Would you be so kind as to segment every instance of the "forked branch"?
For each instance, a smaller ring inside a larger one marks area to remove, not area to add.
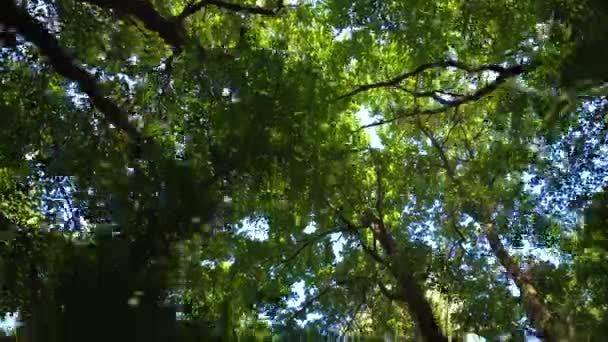
[[[525,65],[521,64],[509,67],[505,67],[495,64],[486,64],[476,67],[471,66],[455,60],[445,60],[423,64],[415,68],[414,70],[403,73],[391,79],[370,84],[360,86],[350,92],[339,97],[338,99],[341,99],[353,96],[366,91],[374,89],[392,87],[397,87],[405,80],[416,76],[428,70],[439,68],[448,68],[450,67],[462,70],[469,73],[488,71],[499,73],[499,77],[507,77],[521,74],[529,69],[532,64]],[[448,94],[450,93],[441,90],[433,91],[434,92]]]

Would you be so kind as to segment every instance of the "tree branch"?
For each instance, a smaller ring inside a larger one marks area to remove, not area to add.
[[[416,76],[425,71],[437,68],[446,68],[451,67],[459,69],[469,73],[488,71],[499,73],[499,76],[512,73],[519,69],[526,69],[531,65],[516,65],[508,68],[495,64],[487,64],[477,67],[473,67],[461,62],[454,60],[445,60],[423,64],[411,71],[404,73],[386,81],[379,82],[360,86],[354,90],[339,97],[338,100],[353,96],[366,91],[373,89],[389,87],[396,87],[403,81],[409,78]],[[521,70],[518,74],[522,73],[526,70]],[[447,91],[442,93],[449,94]],[[439,90],[435,92],[440,92]]]
[[[388,299],[393,301],[404,302],[403,298],[397,293],[392,292],[385,287],[386,286],[379,281],[378,280],[377,284],[381,293]]]
[[[493,81],[469,95],[464,95],[453,100],[449,100],[441,98],[441,102],[444,102],[443,106],[421,110],[416,109],[400,113],[391,118],[379,120],[360,127],[362,129],[378,126],[394,122],[405,118],[423,115],[432,115],[446,112],[448,109],[479,100],[497,89],[501,85],[510,79],[525,73],[537,66],[536,64],[529,64],[527,65],[518,65],[507,68],[503,68],[498,77]],[[360,92],[375,88],[393,86],[393,80],[390,81],[377,83],[372,85],[363,86],[352,92],[341,97],[341,98],[353,95]]]
[[[307,299],[303,304],[287,321],[291,322],[299,317],[304,313],[317,301],[322,297],[328,293],[333,287],[328,286],[321,289],[319,290],[317,294]]]
[[[442,164],[448,175],[451,181],[455,179],[455,172],[449,161],[441,143],[435,138],[431,131],[424,127],[419,117],[417,119],[417,125],[422,132],[430,140],[432,145],[437,151],[442,162]]]
[[[190,16],[207,6],[215,6],[219,8],[238,13],[255,14],[266,16],[276,16],[280,10],[284,8],[282,1],[278,1],[278,6],[274,8],[269,8],[254,6],[247,6],[216,0],[202,0],[197,2],[193,2],[187,5],[181,13],[176,18],[178,22],[183,22],[186,18]]]
[[[316,234],[315,236],[310,237],[303,242],[296,250],[293,254],[280,263],[287,264],[294,260],[303,250],[315,243],[331,234],[345,232],[341,229],[336,229],[334,230],[330,230]]]
[[[151,3],[146,0],[78,0],[107,9],[114,10],[124,15],[128,15],[136,18],[141,21],[148,30],[158,33],[163,40],[168,44],[172,46],[179,51],[186,45],[186,34],[184,28],[180,22],[173,19],[163,17],[154,7]]]
[[[129,138],[135,142],[146,142],[145,138],[128,119],[128,114],[111,101],[101,90],[95,78],[81,66],[77,65],[75,59],[64,51],[55,37],[45,30],[42,25],[37,22],[11,0],[7,1],[3,1],[0,7],[0,21],[9,27],[13,27],[28,40],[36,44],[41,51],[48,57],[49,62],[59,74],[73,81],[77,82],[80,87],[89,97],[93,105],[102,112],[107,120],[113,125],[126,133]]]
[[[557,341],[554,328],[555,318],[547,308],[542,296],[539,293],[526,274],[522,272],[519,266],[511,256],[502,243],[493,223],[488,223],[490,219],[488,212],[494,208],[485,208],[482,214],[473,210],[467,211],[467,214],[482,224],[482,230],[488,241],[493,254],[502,266],[506,269],[508,273],[522,293],[522,297],[524,301],[528,317],[538,329],[544,333],[548,340],[553,341]],[[460,179],[456,177],[449,163],[442,147],[434,138],[430,132],[422,127],[420,121],[418,121],[420,127],[424,134],[427,135],[438,152],[450,179],[455,185],[461,197],[467,202],[471,202],[470,197],[464,191]],[[465,237],[457,230],[463,239]]]
[[[397,88],[411,95],[416,98],[430,98],[439,103],[440,105],[445,106],[449,105],[452,101],[447,99],[442,98],[439,94],[443,93],[439,90],[434,90],[422,92],[419,92],[413,91],[402,86],[397,86]],[[461,95],[457,97],[461,97],[464,95]],[[450,96],[454,96],[452,95],[447,95]]]
[[[359,243],[363,250],[374,260],[380,264],[388,268],[390,266],[386,260],[382,259],[379,254],[374,251],[367,246],[362,240],[360,236],[359,238]]]
[[[386,267],[390,267],[387,261],[383,259],[374,251],[367,246],[364,242],[358,231],[360,229],[364,229],[368,227],[358,227],[351,221],[342,214],[339,210],[334,207],[328,202],[328,206],[337,214],[339,219],[345,224],[347,225],[348,231],[354,234],[358,241],[362,249],[373,259],[380,264]]]

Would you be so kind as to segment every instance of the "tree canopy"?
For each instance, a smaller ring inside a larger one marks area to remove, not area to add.
[[[18,313],[25,335],[33,341],[177,341],[293,339],[305,335],[308,340],[334,339],[339,336],[387,336],[406,340],[449,341],[473,332],[490,340],[520,340],[531,334],[548,341],[600,341],[608,332],[608,250],[606,224],[608,69],[608,4],[601,0],[508,1],[330,0],[321,1],[177,0],[5,0],[0,3],[0,286],[0,313]]]

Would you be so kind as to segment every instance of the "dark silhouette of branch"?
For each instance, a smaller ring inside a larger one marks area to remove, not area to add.
[[[344,232],[349,232],[355,235],[358,240],[359,244],[364,251],[374,260],[385,267],[389,267],[388,262],[381,257],[378,253],[370,248],[364,243],[362,238],[359,233],[359,230],[368,228],[367,227],[359,226],[355,225],[352,221],[347,218],[336,208],[327,202],[328,206],[335,212],[338,217],[347,227],[347,231],[341,230]]]
[[[149,1],[145,0],[78,0],[107,9],[113,10],[121,14],[131,16],[141,21],[148,30],[158,33],[161,38],[168,44],[172,46],[180,52],[186,43],[186,34],[184,28],[181,23],[173,18],[165,18],[159,13]]]
[[[203,8],[209,6],[213,6],[230,11],[250,14],[254,14],[266,16],[276,16],[280,10],[284,8],[282,1],[278,1],[278,6],[274,8],[269,8],[254,6],[248,6],[217,0],[200,0],[202,1],[193,2],[187,5],[181,13],[176,17],[178,22],[182,22],[183,20],[197,12]]]
[[[518,76],[530,70],[532,65],[525,66],[521,65],[517,65],[506,69],[493,81],[471,94],[462,96],[453,100],[441,99],[445,103],[443,106],[421,110],[417,110],[405,111],[397,114],[391,118],[379,120],[360,127],[362,129],[378,126],[390,123],[407,118],[422,115],[432,115],[445,112],[449,109],[458,106],[479,100],[497,89],[501,85],[511,78]]]
[[[371,249],[364,243],[360,237],[359,238],[359,243],[363,250],[374,260],[380,264],[386,267],[390,267],[387,261],[383,259],[382,258],[378,253]]]
[[[488,222],[492,221],[487,213],[493,208],[485,208],[479,212],[479,210],[466,210],[466,213],[476,221],[482,223],[482,230],[488,241],[493,254],[502,266],[506,269],[508,274],[520,290],[524,301],[527,315],[537,329],[542,332],[549,341],[557,341],[554,324],[557,318],[548,309],[543,297],[539,293],[529,278],[527,274],[522,271],[519,265],[516,261],[509,253],[504,246],[499,236],[494,224]],[[457,189],[461,197],[472,206],[476,206],[465,191],[459,178],[455,176],[454,171],[447,158],[443,148],[428,130],[424,128],[418,119],[419,127],[427,137],[431,140],[432,144],[438,152],[444,167],[447,171],[448,176]],[[455,228],[463,240],[464,236],[460,231]],[[491,183],[485,186],[491,187]]]
[[[510,67],[505,67],[495,64],[487,64],[476,67],[473,67],[461,62],[454,60],[447,60],[445,61],[440,61],[423,64],[411,71],[407,72],[388,80],[360,86],[350,92],[339,97],[338,99],[342,99],[353,96],[366,91],[373,89],[391,87],[396,87],[403,81],[409,78],[416,76],[421,73],[428,70],[438,68],[445,68],[452,67],[471,73],[486,71],[490,71],[498,73],[499,77],[505,75],[511,74],[515,72],[518,75],[524,72],[527,67],[526,65],[517,65]],[[432,92],[441,92],[445,94],[451,94],[447,92],[438,90]]]
[[[455,179],[455,172],[453,168],[448,159],[443,146],[432,133],[432,132],[425,127],[422,123],[419,117],[417,117],[417,126],[423,133],[431,142],[432,146],[436,149],[442,162],[443,167],[446,171],[450,179],[453,180]]]
[[[334,287],[328,286],[319,290],[316,295],[313,296],[307,299],[299,309],[295,312],[293,314],[289,320],[287,321],[291,322],[299,317],[304,313],[322,297],[328,293],[330,292],[330,290]]]
[[[440,90],[435,90],[436,93],[448,96],[455,97],[463,97],[464,95],[460,93],[450,92],[452,91]]]
[[[380,291],[384,296],[390,300],[395,301],[404,302],[403,298],[397,293],[395,293],[386,288],[386,287],[382,282],[378,281],[377,284]]]
[[[161,146],[152,138],[142,133],[128,121],[128,113],[112,101],[101,90],[97,80],[86,70],[76,62],[75,58],[63,50],[56,38],[43,28],[41,24],[31,17],[11,0],[0,3],[0,23],[15,29],[27,39],[36,45],[43,55],[48,58],[48,62],[58,74],[77,83],[80,89],[87,94],[93,106],[103,114],[105,120],[126,134],[129,140],[129,144],[145,151],[146,155],[155,158],[161,157]],[[228,174],[230,170],[238,167],[238,162],[224,156],[217,158],[211,157],[215,173],[210,178],[201,180],[192,174],[189,168],[184,176],[192,180],[193,186],[189,190],[196,193],[200,189],[197,185],[208,185],[213,183]],[[210,210],[205,210],[204,222],[208,221],[212,215],[214,207],[213,201],[205,197],[200,206]],[[154,182],[136,165],[136,174],[143,175],[147,182]],[[210,186],[203,186],[207,190]]]
[[[121,15],[128,16],[135,18],[142,22],[146,29],[157,33],[167,44],[172,46],[178,54],[183,49],[187,42],[188,37],[185,29],[183,25],[184,20],[204,7],[209,6],[213,6],[234,12],[245,13],[269,16],[275,16],[285,7],[281,0],[275,8],[268,8],[253,6],[246,6],[218,0],[204,0],[190,3],[179,15],[172,17],[165,17],[160,14],[148,0],[78,0],[93,5],[106,9],[115,11]]]
[[[298,256],[300,255],[303,250],[331,234],[344,232],[344,229],[333,229],[335,230],[330,230],[322,232],[308,238],[298,247],[294,253],[282,262],[282,264],[287,264],[294,260]]]
[[[434,90],[422,92],[413,91],[402,86],[397,86],[397,88],[417,98],[430,98],[437,102],[441,105],[445,106],[449,105],[452,101],[448,99],[443,98],[439,96],[442,92],[438,90]],[[463,97],[463,95],[457,95],[459,96],[451,95],[447,95],[454,97]]]
[[[336,213],[341,221],[346,225],[348,230],[351,231],[355,231],[360,228],[365,228],[363,227],[359,227],[345,217],[340,210],[334,206],[328,201],[326,201],[326,203],[330,209]]]
[[[411,271],[406,266],[390,263],[384,263],[396,279],[403,297],[403,301],[407,304],[411,313],[415,318],[421,330],[426,337],[433,341],[447,341],[447,338],[442,334],[436,321],[433,316],[432,309],[425,297],[422,288],[417,284]],[[376,217],[371,217],[372,221],[370,227],[380,243],[388,258],[392,260],[397,260],[400,256],[399,247],[393,236],[389,233],[384,225],[384,222]],[[328,202],[328,206],[333,210],[348,227],[357,227]],[[374,258],[373,253],[369,254]],[[365,248],[366,251],[371,249]]]
[[[101,90],[95,78],[81,66],[77,64],[74,58],[64,51],[55,37],[45,30],[41,24],[36,21],[23,10],[16,5],[13,0],[3,1],[0,7],[0,21],[7,26],[14,28],[28,40],[36,44],[41,51],[46,55],[50,63],[59,74],[73,81],[77,82],[80,87],[89,97],[93,105],[102,112],[107,120],[113,125],[126,133],[129,138],[135,142],[146,142],[147,139],[129,122],[127,113],[110,100]]]

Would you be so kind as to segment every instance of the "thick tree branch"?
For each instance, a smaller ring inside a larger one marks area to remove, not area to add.
[[[441,331],[434,317],[431,306],[425,297],[422,289],[417,283],[412,272],[404,265],[395,262],[401,255],[396,241],[387,230],[382,220],[373,216],[371,226],[374,234],[378,239],[390,262],[386,262],[378,261],[387,266],[391,273],[396,279],[399,285],[399,290],[404,302],[407,303],[408,308],[418,324],[420,329],[428,341],[436,341],[440,342],[448,340]],[[357,227],[328,202],[328,206],[333,210],[346,225],[352,229]],[[375,259],[374,254],[367,253]]]
[[[117,13],[135,18],[142,22],[146,29],[158,33],[163,40],[174,48],[177,54],[185,47],[188,38],[183,23],[186,18],[206,6],[215,6],[233,12],[246,13],[269,16],[275,16],[285,7],[281,1],[275,8],[268,8],[253,6],[247,6],[226,2],[219,0],[203,0],[190,3],[179,15],[167,18],[161,15],[148,0],[77,0],[110,10],[116,11]]]
[[[397,293],[390,291],[384,284],[379,281],[378,280],[377,284],[380,291],[384,296],[390,300],[400,302],[404,302],[404,299]]]
[[[157,11],[149,1],[145,0],[78,0],[107,9],[114,10],[121,14],[131,16],[141,21],[148,30],[158,33],[163,40],[168,44],[179,50],[183,48],[186,42],[186,34],[184,28],[180,22],[171,18],[165,18]]]
[[[327,201],[328,207],[334,211],[340,220],[346,225],[347,229],[345,230],[340,230],[343,232],[347,232],[355,235],[358,240],[360,245],[365,252],[376,261],[381,264],[387,266],[388,264],[385,260],[380,257],[376,252],[371,249],[364,243],[362,238],[359,233],[359,230],[368,228],[367,227],[355,225],[352,221],[345,217],[341,211],[336,208]]]
[[[424,292],[417,282],[411,270],[404,265],[395,262],[400,256],[399,249],[397,243],[391,234],[382,226],[378,224],[375,229],[381,244],[386,253],[391,259],[391,272],[398,282],[400,296],[407,305],[409,310],[416,321],[421,332],[428,341],[447,341],[447,339],[443,334],[433,314],[432,309],[428,301],[424,296]]]
[[[254,14],[266,16],[276,16],[280,10],[284,8],[282,1],[281,0],[276,8],[269,8],[254,6],[248,6],[217,0],[202,0],[200,1],[193,2],[186,6],[182,12],[176,17],[178,22],[182,22],[183,20],[197,12],[203,8],[209,6],[213,6],[230,11],[249,14]]]
[[[440,105],[445,106],[449,105],[452,101],[444,98],[439,95],[443,93],[438,90],[434,90],[422,92],[413,91],[402,86],[397,86],[397,88],[411,95],[416,98],[430,98],[439,103]],[[463,97],[463,95],[456,96],[452,95],[447,95],[454,97]]]
[[[385,267],[389,267],[389,263],[381,257],[378,253],[371,249],[364,243],[360,237],[359,238],[359,243],[363,250],[375,261],[381,265]]]
[[[141,133],[128,121],[128,114],[108,98],[101,90],[97,80],[61,48],[56,38],[45,30],[42,26],[11,0],[0,2],[0,23],[14,28],[28,40],[37,45],[42,54],[47,56],[49,63],[58,74],[77,83],[81,90],[88,95],[92,104],[104,115],[104,119],[125,133],[129,139],[130,145],[141,148],[149,156],[155,158],[160,157],[161,147],[155,140]],[[184,176],[191,180],[191,186],[188,190],[198,194],[201,189],[208,190],[210,185],[226,174],[228,169],[232,169],[238,165],[230,158],[223,156],[217,158],[211,157],[215,171],[210,178],[201,180],[193,175],[189,169],[185,172]],[[202,214],[205,223],[211,218],[216,205],[206,196],[210,193],[206,192],[201,197],[197,195],[201,202],[201,206],[182,216],[187,218]],[[164,240],[168,235],[162,235],[162,230],[155,230],[150,233]],[[136,174],[143,175],[147,182],[152,180],[136,167]],[[167,201],[177,200],[175,197]],[[178,196],[185,196],[182,192]],[[146,255],[142,251],[140,255]]]
[[[67,54],[60,46],[56,38],[43,28],[41,24],[36,21],[23,10],[16,5],[13,0],[3,1],[0,7],[0,21],[6,25],[14,28],[28,40],[36,44],[41,51],[48,57],[49,62],[59,74],[73,81],[77,82],[80,87],[89,97],[93,105],[103,113],[105,117],[110,123],[126,133],[134,142],[142,143],[146,141],[145,137],[128,121],[128,114],[111,101],[101,90],[95,78],[81,66],[78,65],[73,57]]]
[[[555,319],[552,314],[548,309],[541,295],[531,281],[526,273],[522,271],[518,263],[515,262],[504,246],[493,224],[484,224],[484,232],[495,256],[510,276],[521,291],[524,302],[527,309],[528,317],[536,328],[542,332],[547,341],[559,341],[555,325]]]

